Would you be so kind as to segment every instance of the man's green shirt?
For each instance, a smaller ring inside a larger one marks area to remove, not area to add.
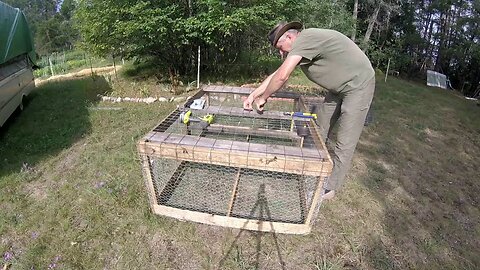
[[[302,70],[308,78],[322,87],[335,93],[343,93],[351,90],[360,88],[369,80],[373,77],[375,73],[369,60],[360,48],[350,39],[341,33],[333,30],[312,28],[301,31],[292,45],[292,49],[289,54],[303,56],[299,64]]]

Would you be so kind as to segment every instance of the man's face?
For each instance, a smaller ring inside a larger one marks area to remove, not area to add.
[[[296,35],[287,32],[279,39],[275,47],[279,50],[280,56],[281,54],[282,59],[286,57],[291,50],[292,48],[292,44],[296,36]]]

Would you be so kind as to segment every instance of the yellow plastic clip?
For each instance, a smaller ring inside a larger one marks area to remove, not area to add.
[[[212,124],[214,120],[214,116],[210,114],[208,114],[201,119],[209,124]]]
[[[190,117],[192,113],[190,110],[188,111],[185,113],[184,112],[183,119],[183,123],[186,125],[188,125],[190,121]]]

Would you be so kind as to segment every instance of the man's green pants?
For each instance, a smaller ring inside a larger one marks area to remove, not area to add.
[[[369,108],[371,104],[375,88],[375,77],[366,82],[359,88],[336,94],[330,92],[326,95],[324,103],[320,106],[318,116],[318,122],[324,140],[331,137],[333,128],[337,127],[336,137],[334,151],[332,155],[332,159],[334,164],[332,173],[328,180],[326,189],[331,190],[337,190],[344,184],[346,175],[351,166],[352,157],[363,128],[365,119]]]

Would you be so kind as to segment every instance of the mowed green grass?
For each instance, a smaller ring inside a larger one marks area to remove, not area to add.
[[[480,248],[479,174],[480,158],[480,108],[450,92],[392,78],[385,84],[379,77],[374,104],[375,123],[365,128],[357,149],[348,182],[336,199],[323,205],[312,233],[306,236],[277,235],[235,230],[180,221],[151,214],[135,143],[177,105],[172,103],[140,104],[123,103],[117,104],[99,102],[97,95],[114,91],[101,76],[43,85],[33,95],[25,110],[0,130],[0,265],[8,264],[13,269],[171,269],[401,269],[409,268],[430,269],[476,269],[480,267],[478,252]]]

